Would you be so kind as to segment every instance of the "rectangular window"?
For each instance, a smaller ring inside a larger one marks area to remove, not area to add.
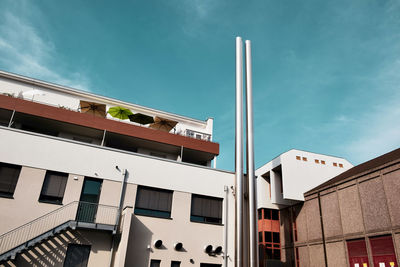
[[[211,223],[222,224],[222,199],[218,198],[198,195],[192,195],[191,210],[191,221],[198,222]]]
[[[53,171],[47,171],[46,174],[44,181],[39,199],[40,200],[38,201],[45,202],[56,204],[62,204],[62,202],[68,178],[68,174],[66,173],[57,172]]]
[[[279,210],[275,210],[273,209],[271,210],[272,216],[272,220],[279,220]]]
[[[343,168],[343,164],[339,163],[339,167],[342,168]]]
[[[301,157],[300,156],[296,156],[296,160],[301,160]]]
[[[19,176],[21,170],[21,166],[11,164],[1,163],[0,164],[0,197],[7,197],[12,198],[14,193]]]
[[[154,260],[152,259],[150,263],[150,267],[160,267],[161,260]]]
[[[333,163],[333,166],[337,167],[337,163]]]
[[[315,159],[315,163],[318,164],[321,162],[317,159]]]
[[[258,219],[261,220],[262,218],[262,209],[259,209],[258,212]]]
[[[180,267],[181,262],[179,261],[171,261],[171,267]]]
[[[273,243],[280,243],[280,233],[278,232],[273,232],[272,234],[273,238],[272,236]]]
[[[265,238],[265,242],[270,243],[272,242],[272,232],[270,232],[266,231],[265,233],[264,231]]]
[[[259,242],[263,242],[263,236],[262,232],[257,233],[259,234],[258,239],[259,237]]]
[[[65,259],[64,263],[64,267],[78,267],[76,266],[82,267],[86,267],[88,264],[88,259],[90,254],[91,248],[92,247],[88,245],[70,244],[69,243],[67,250]]]
[[[172,199],[173,191],[161,189],[142,186],[139,186],[137,191],[135,207],[134,213],[138,215],[144,215],[163,218],[171,218],[171,213]]]
[[[323,160],[321,160],[321,164],[325,165],[325,161]]]
[[[302,157],[303,162],[304,161],[307,161],[307,158],[306,157]]]

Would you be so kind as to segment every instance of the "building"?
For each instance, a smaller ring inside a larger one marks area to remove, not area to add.
[[[295,266],[293,235],[296,230],[296,224],[293,224],[292,211],[292,207],[304,201],[304,193],[312,188],[353,167],[351,163],[342,158],[293,149],[280,155],[256,170],[257,182],[258,230],[260,266]]]
[[[354,167],[310,190],[305,193],[305,201],[293,207],[295,211],[294,217],[297,233],[295,240],[295,253],[298,260],[297,266],[305,267],[320,266],[340,266],[363,267],[367,266],[388,267],[398,266],[400,257],[400,158],[400,148]]]
[[[5,72],[0,72],[0,209],[2,215],[0,223],[0,266],[7,266],[175,266],[190,266],[213,267],[234,265],[235,202],[232,190],[235,182],[233,173],[219,170],[211,167],[219,152],[219,145],[212,140],[212,118],[202,121],[141,106]],[[146,124],[135,116],[150,118],[154,122]],[[118,116],[128,109],[133,113]]]

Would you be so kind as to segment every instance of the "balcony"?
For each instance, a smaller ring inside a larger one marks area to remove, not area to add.
[[[178,134],[170,133],[108,118],[104,118],[61,107],[57,107],[3,95],[0,95],[0,126],[8,126],[19,129],[93,144],[103,146],[165,158],[173,160],[181,161],[200,165],[209,166],[212,159],[219,154],[219,144],[210,141],[212,136],[200,132],[187,130],[183,132],[184,136]]]

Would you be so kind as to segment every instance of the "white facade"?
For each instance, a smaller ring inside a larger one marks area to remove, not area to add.
[[[298,201],[304,201],[303,193],[315,187],[345,171],[353,167],[353,165],[345,159],[337,157],[314,153],[300,150],[292,149],[280,155],[256,170],[258,195],[257,198],[258,208],[269,208],[278,209],[286,205],[290,205]]]

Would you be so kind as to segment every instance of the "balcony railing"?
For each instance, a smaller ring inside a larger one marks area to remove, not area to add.
[[[53,230],[62,225],[69,222],[81,222],[99,225],[104,225],[115,226],[117,222],[118,212],[118,207],[85,202],[80,202],[76,201],[70,203],[21,226],[6,233],[0,236],[0,255],[34,239],[48,232]]]
[[[185,132],[185,136],[206,141],[211,141],[211,135],[209,134],[204,133],[188,129],[186,129]]]

